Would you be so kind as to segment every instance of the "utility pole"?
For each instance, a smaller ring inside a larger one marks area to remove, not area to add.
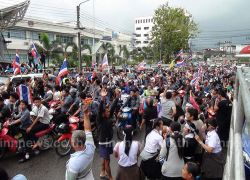
[[[78,52],[79,68],[79,72],[81,72],[82,68],[81,52],[81,35],[80,30],[82,30],[85,28],[81,28],[80,25],[80,8],[81,4],[85,3],[91,0],[86,0],[82,2],[76,7],[77,13],[77,28],[76,28],[78,31]]]
[[[79,73],[81,72],[82,68],[81,52],[81,40],[80,25],[80,6],[81,5],[77,6],[77,22],[78,36],[78,54],[79,68]]]

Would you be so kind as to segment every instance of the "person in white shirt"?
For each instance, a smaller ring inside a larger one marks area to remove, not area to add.
[[[133,141],[133,130],[132,126],[129,126],[124,129],[124,132],[125,136],[124,141],[120,142],[117,143],[114,148],[114,154],[116,158],[119,158],[118,163],[118,171],[116,179],[123,180],[132,179],[136,179],[140,180],[141,177],[139,167],[137,166],[138,158],[138,157],[140,153],[141,144],[137,141]]]
[[[146,140],[145,146],[143,150],[140,155],[142,161],[140,166],[143,172],[147,178],[153,178],[153,179],[157,178],[161,178],[161,164],[158,162],[156,160],[159,154],[161,146],[163,142],[162,130],[163,128],[163,121],[159,118],[153,120],[153,130],[147,135]]]
[[[75,151],[75,153],[71,154],[70,158],[66,165],[66,171],[65,180],[94,180],[92,169],[92,165],[94,157],[95,147],[91,130],[91,124],[89,118],[89,112],[88,107],[84,107],[83,112],[84,110],[84,128],[85,132],[81,130],[77,130],[73,132],[71,140],[71,144],[73,148]]]
[[[221,153],[222,149],[221,144],[221,142],[218,135],[216,131],[217,124],[216,119],[209,119],[207,122],[207,133],[205,143],[203,143],[203,142],[197,134],[195,138],[200,145],[205,151],[202,162],[201,169],[203,175],[203,179],[210,178],[222,179],[225,161],[224,157]]]

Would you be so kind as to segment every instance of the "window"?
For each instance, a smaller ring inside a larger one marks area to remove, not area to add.
[[[136,34],[136,37],[141,37],[141,34]]]
[[[144,30],[149,30],[149,27],[144,27]]]
[[[73,37],[66,36],[60,35],[56,35],[56,40],[57,40],[62,43],[69,43],[73,42]]]
[[[10,31],[5,31],[3,34],[5,38],[21,39],[26,39],[26,31],[20,30],[8,30]]]
[[[136,30],[141,30],[141,27],[137,27]]]
[[[144,37],[148,37],[150,35],[148,34],[144,34]]]
[[[145,23],[145,19],[144,18],[143,23]]]
[[[137,45],[138,44],[142,43],[140,41],[136,41]]]
[[[137,19],[135,23],[137,24]]]
[[[148,41],[144,41],[144,44],[148,44]]]
[[[146,20],[146,24],[148,22],[147,18]]]
[[[31,32],[31,39],[34,40],[39,40],[40,38],[40,33],[38,32]]]

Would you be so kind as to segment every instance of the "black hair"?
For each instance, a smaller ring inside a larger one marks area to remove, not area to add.
[[[95,81],[98,86],[101,84],[101,81],[98,79],[95,80]]]
[[[181,127],[180,123],[176,122],[172,122],[170,125],[170,127],[173,132],[173,134],[171,136],[175,141],[178,151],[179,158],[182,159],[183,157],[183,149],[184,151],[183,144],[183,137],[181,133],[180,134],[181,128]]]
[[[4,100],[2,96],[0,96],[0,101],[3,102],[4,102]]]
[[[28,104],[27,101],[23,100],[20,100],[20,103],[24,103],[26,106],[27,108]]]
[[[172,97],[172,93],[170,92],[166,92],[166,99],[171,99]]]
[[[149,104],[147,100],[147,106],[149,107],[153,107],[154,100],[151,98],[150,99]]]
[[[197,164],[193,162],[187,162],[186,165],[187,165],[187,169],[188,173],[192,174],[192,177],[195,179],[199,174],[199,168]]]
[[[3,99],[9,99],[9,93],[5,91],[3,93],[2,91],[2,95],[1,93]]]
[[[40,100],[42,99],[38,96],[36,97],[35,98],[34,96],[33,101]]]
[[[53,88],[57,91],[60,91],[60,87],[61,86],[57,85]]]
[[[68,88],[64,88],[63,91],[65,91],[68,95],[69,93],[69,89]]]
[[[155,127],[160,127],[161,123],[162,123],[162,119],[160,118],[155,118],[157,119],[153,119],[153,129],[157,128]]]
[[[125,153],[128,157],[129,155],[129,153],[132,142],[133,130],[132,125],[131,127],[127,127],[124,129],[125,137]]]
[[[51,89],[51,87],[48,83],[45,87],[49,89]]]
[[[7,172],[2,168],[0,166],[0,174],[1,180],[9,180],[10,179]]]
[[[228,97],[226,93],[227,92],[222,89],[219,89],[218,94],[227,99],[228,99]]]
[[[79,95],[80,98],[82,99],[86,99],[86,93],[85,92],[81,92]]]
[[[193,120],[198,120],[198,114],[199,114],[197,109],[191,107],[187,109],[187,112],[191,115],[189,116],[193,116]]]
[[[10,98],[11,97],[17,100],[19,99],[19,95],[16,93],[14,92],[10,94]]]

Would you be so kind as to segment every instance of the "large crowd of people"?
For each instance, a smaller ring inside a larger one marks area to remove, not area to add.
[[[93,69],[87,77],[82,73],[71,76],[61,77],[60,84],[56,84],[54,80],[49,79],[45,71],[43,78],[28,79],[22,80],[17,84],[10,82],[0,97],[0,120],[2,124],[8,120],[9,133],[15,137],[20,136],[27,142],[23,148],[19,162],[23,163],[30,159],[33,154],[39,154],[40,146],[36,133],[49,128],[51,123],[58,125],[63,124],[69,124],[69,117],[73,115],[80,118],[80,123],[78,130],[72,131],[71,144],[74,151],[66,165],[65,180],[86,179],[94,179],[92,168],[95,149],[97,148],[102,161],[101,166],[100,178],[123,180],[136,179],[180,179],[193,180],[198,178],[205,179],[222,179],[229,136],[235,74],[235,68],[230,66],[210,67],[204,63],[198,66],[188,66],[169,69],[157,68],[153,70],[138,71],[134,69],[129,71],[113,69],[109,72],[102,72],[101,76]],[[131,109],[131,120],[122,127],[124,139],[119,142],[115,142],[113,130],[122,119],[123,109],[127,107]],[[112,154],[118,159],[118,166],[116,178],[112,176],[113,167],[110,166],[110,158]],[[54,109],[59,113],[51,118],[49,110],[52,101],[58,101],[59,105]],[[144,134],[141,142],[134,139],[134,133]],[[96,127],[96,137],[93,132],[93,123]]]

